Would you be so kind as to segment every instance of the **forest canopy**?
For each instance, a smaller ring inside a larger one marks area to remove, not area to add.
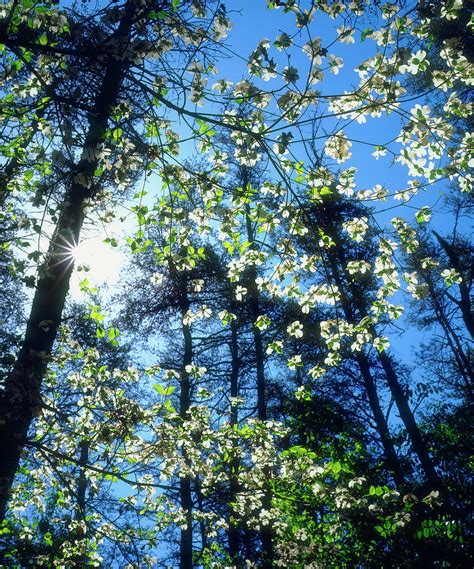
[[[472,567],[472,459],[473,336],[472,153],[473,18],[467,2],[457,0],[68,0],[4,0],[0,12],[0,567],[200,568],[421,568]]]

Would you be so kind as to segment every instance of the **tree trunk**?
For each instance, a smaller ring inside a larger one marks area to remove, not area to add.
[[[267,419],[265,384],[265,359],[263,347],[262,336],[260,329],[255,325],[255,321],[260,314],[260,302],[259,293],[256,282],[257,276],[256,268],[253,264],[248,271],[248,305],[252,322],[252,329],[256,367],[257,405],[257,414],[259,419],[263,421]],[[246,207],[246,219],[247,239],[251,245],[250,248],[253,248],[254,234],[250,217],[250,210],[248,204]]]
[[[399,487],[404,484],[405,478],[401,464],[397,454],[391,437],[386,419],[382,410],[374,379],[371,372],[369,361],[364,353],[357,353],[355,357],[363,379],[364,385],[380,439],[383,447],[386,464],[391,473],[396,486]],[[354,324],[356,320],[351,303],[345,293],[345,288],[339,268],[335,260],[332,257],[329,263],[333,279],[337,286],[341,294],[341,304],[344,315],[348,322]]]
[[[79,446],[79,474],[77,486],[77,501],[76,520],[82,524],[85,523],[86,512],[87,484],[86,467],[89,460],[89,442],[85,440],[82,440]],[[79,568],[87,566],[86,535],[82,525],[77,531],[77,540],[82,542],[79,548],[80,553],[73,559]]]
[[[425,442],[418,427],[413,413],[410,407],[407,395],[401,386],[390,357],[386,352],[378,352],[378,358],[382,366],[387,380],[387,384],[393,397],[403,423],[406,429],[413,448],[420,462],[426,478],[433,488],[441,489],[442,483],[436,471]],[[357,309],[361,318],[368,318],[368,311],[364,300],[357,289],[352,283],[348,282],[346,291],[344,286],[340,288],[341,296],[347,299],[346,295],[348,291],[352,302]],[[342,284],[342,280],[339,275],[339,270],[334,259],[329,262],[333,271],[338,277],[338,281]],[[375,338],[377,330],[372,326],[370,331]],[[344,261],[343,257],[340,261]]]
[[[442,482],[436,471],[427,446],[418,427],[413,413],[409,404],[407,395],[401,386],[393,366],[391,358],[385,352],[381,352],[378,356],[385,373],[387,379],[387,383],[397,406],[399,412],[408,434],[413,448],[419,460],[427,480],[434,489],[442,490]]]
[[[474,315],[472,309],[472,303],[469,289],[464,279],[459,284],[461,300],[457,303],[461,310],[462,316],[467,329],[469,332],[472,338],[474,338]],[[462,275],[461,267],[459,262],[459,258],[454,249],[450,244],[435,231],[432,232],[446,253],[453,267]]]
[[[185,527],[180,530],[180,569],[192,569],[193,565],[192,555],[193,549],[193,542],[192,511],[193,507],[191,483],[190,476],[180,477],[180,503],[181,507],[185,512]],[[180,396],[180,407],[179,411],[180,417],[184,422],[187,419],[191,400],[191,385],[189,372],[185,368],[193,363],[193,343],[190,325],[182,323],[182,331],[184,346],[184,350],[181,373]],[[190,307],[187,289],[188,285],[186,275],[176,275],[179,280],[180,292],[180,307],[181,313],[183,320]],[[184,459],[187,459],[185,452]]]
[[[436,471],[425,442],[419,429],[408,401],[408,397],[401,385],[390,358],[385,352],[379,352],[378,357],[384,371],[387,380],[387,384],[393,397],[401,418],[404,424],[413,448],[419,460],[426,478],[432,487],[438,490],[442,490],[442,483]],[[350,308],[349,312],[343,308],[347,318],[353,325],[357,323],[353,313],[353,307],[358,311],[360,318],[368,318],[367,300],[352,282],[343,276],[347,260],[337,237],[337,231],[330,220],[326,230],[336,244],[334,252],[327,256],[327,262],[333,277],[340,291],[342,305]],[[376,334],[375,327],[371,326],[369,331],[375,338]]]
[[[383,447],[386,464],[391,473],[393,479],[398,489],[405,484],[404,472],[394,446],[389,430],[388,425],[381,407],[374,379],[371,373],[370,365],[365,354],[359,353],[356,358],[364,383],[364,385],[380,439]]]
[[[457,334],[447,316],[443,306],[439,301],[434,285],[429,275],[424,276],[426,284],[427,282],[431,303],[438,321],[444,332],[447,342],[455,360],[460,374],[462,375],[467,393],[472,398],[472,386],[474,378],[474,371],[469,356],[465,353],[460,340]]]
[[[238,397],[238,383],[240,371],[240,362],[238,340],[238,331],[236,321],[231,321],[231,363],[230,394],[231,398]],[[231,521],[228,531],[228,540],[229,554],[232,560],[237,561],[240,547],[240,529],[239,524],[233,524]],[[239,463],[238,459],[232,459],[230,463],[230,502],[234,502],[239,490],[238,477]],[[231,425],[238,425],[238,414],[237,405],[231,406],[230,419]]]
[[[14,366],[5,383],[5,387],[0,399],[0,522],[4,519],[10,491],[33,418],[41,409],[41,385],[57,334],[61,319],[73,266],[70,249],[78,243],[84,216],[83,212],[86,201],[93,196],[93,188],[86,188],[74,179],[63,203],[46,258],[41,268],[23,343]],[[117,102],[128,62],[111,58],[104,68],[104,73],[94,105],[95,111],[90,118],[83,150],[93,149],[104,140],[111,109]],[[127,39],[131,32],[134,5],[131,0],[126,7],[122,20],[117,30],[117,38]],[[98,165],[98,160],[88,161],[84,159],[78,163],[77,172],[91,178]]]
[[[257,393],[257,416],[262,422],[267,420],[266,396],[265,373],[265,358],[261,331],[255,324],[256,319],[260,314],[260,301],[258,288],[256,283],[257,273],[255,266],[253,264],[249,270],[248,293],[248,302],[252,327],[256,365]],[[260,536],[262,547],[262,567],[265,569],[273,567],[274,552],[272,535],[273,533],[271,526],[266,526],[260,532]],[[250,247],[253,247],[254,239],[254,234],[250,217],[250,209],[248,205],[246,207],[246,217],[247,239],[251,244]],[[262,505],[265,510],[270,510],[272,501],[271,496],[267,491],[262,500]],[[269,471],[268,480],[271,474]]]

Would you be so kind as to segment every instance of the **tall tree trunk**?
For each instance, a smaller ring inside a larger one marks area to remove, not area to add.
[[[402,487],[405,482],[405,478],[402,466],[396,452],[386,419],[382,410],[374,379],[372,375],[369,362],[365,354],[359,353],[356,358],[363,380],[369,403],[376,425],[379,436],[383,447],[386,464],[391,473],[393,480],[398,488]]]
[[[430,485],[435,489],[442,490],[442,481],[437,473],[430,455],[428,448],[416,422],[413,412],[410,407],[407,394],[402,387],[399,381],[390,356],[384,352],[380,352],[378,356],[387,379],[387,383],[397,406],[399,412],[408,434],[413,448],[419,460],[426,478]]]
[[[444,308],[440,302],[432,281],[428,274],[425,278],[425,282],[427,283],[431,302],[433,308],[437,319],[444,332],[447,342],[455,360],[459,371],[463,378],[466,390],[469,396],[472,397],[472,387],[474,379],[474,372],[470,357],[464,351],[463,347],[459,338],[451,323],[446,315]]]
[[[255,325],[255,321],[260,314],[260,297],[256,281],[257,277],[257,270],[253,264],[249,270],[248,279],[248,304],[252,321],[252,328],[256,368],[257,390],[257,412],[258,418],[262,421],[267,421],[266,394],[265,369],[265,357],[262,336],[260,329]],[[260,536],[262,547],[262,567],[265,569],[273,567],[274,552],[272,535],[273,533],[271,526],[265,526],[260,532]],[[250,215],[250,208],[247,203],[246,210],[246,220],[247,238],[252,249],[255,238]],[[272,501],[271,494],[266,492],[262,500],[262,505],[265,510],[270,510]],[[267,472],[270,480],[271,473]],[[246,176],[244,175],[244,183],[246,180]]]
[[[80,449],[79,462],[79,475],[77,489],[77,508],[76,519],[80,520],[84,520],[86,511],[87,478],[86,473],[86,468],[89,458],[89,441],[83,440],[80,444],[79,451]]]
[[[461,311],[465,325],[472,338],[474,338],[474,314],[472,308],[472,302],[469,289],[464,279],[458,284],[461,298],[457,303]],[[432,232],[446,253],[454,269],[456,269],[462,276],[462,272],[458,256],[453,246],[451,245],[435,231]]]
[[[391,360],[386,352],[379,352],[378,357],[387,379],[387,383],[407,432],[414,451],[419,460],[426,478],[432,487],[438,490],[442,490],[442,482],[436,471],[427,446],[419,429],[409,404],[408,397],[401,385]],[[337,229],[330,217],[325,229],[336,245],[332,253],[327,256],[327,265],[330,269],[333,277],[341,293],[341,303],[350,308],[351,323],[356,323],[353,313],[353,306],[357,311],[361,319],[369,316],[367,301],[353,282],[344,275],[347,260],[337,235]],[[375,327],[371,326],[369,330],[375,338],[376,334]]]
[[[391,472],[395,484],[399,487],[404,484],[405,480],[404,472],[393,443],[388,426],[387,421],[382,410],[374,379],[371,370],[371,366],[365,353],[360,352],[355,355],[355,359],[357,363],[361,373],[369,403],[383,448],[387,467]],[[348,322],[354,324],[356,320],[351,302],[345,293],[346,287],[337,263],[332,256],[329,265],[334,281],[341,293],[341,304],[344,315]]]
[[[239,393],[238,384],[240,370],[240,362],[238,340],[238,330],[236,322],[232,320],[231,325],[231,366],[230,389],[230,394],[231,398],[237,398]],[[229,554],[232,560],[237,561],[240,547],[240,529],[239,524],[230,523],[228,531],[228,540]],[[232,459],[229,466],[230,470],[230,502],[235,501],[239,490],[238,477],[239,463],[238,459]],[[230,418],[231,425],[237,426],[238,422],[238,409],[236,405],[231,405]]]
[[[204,512],[205,510],[204,496],[202,490],[201,483],[199,477],[195,477],[194,482],[194,486],[197,503],[200,512]],[[199,522],[201,537],[201,548],[204,552],[208,547],[208,541],[206,523],[202,518]]]
[[[428,449],[419,429],[408,401],[408,397],[401,385],[390,357],[384,352],[378,352],[378,358],[384,371],[387,380],[387,384],[393,397],[403,423],[406,429],[413,448],[419,460],[426,478],[433,488],[441,489],[442,484],[430,456]],[[328,260],[335,280],[340,290],[341,298],[349,306],[353,304],[356,308],[361,318],[369,317],[365,301],[356,286],[349,281],[343,282],[338,264],[343,267],[345,266],[345,259],[340,249],[335,256],[331,256]],[[371,327],[372,336],[376,336],[375,328]],[[351,323],[356,323],[354,318]]]
[[[76,493],[77,505],[76,516],[76,520],[82,524],[85,523],[86,511],[87,487],[88,485],[86,473],[86,468],[89,458],[89,442],[85,440],[82,440],[79,446],[79,473]],[[85,539],[86,535],[82,525],[77,529],[77,540],[82,542],[80,547],[80,551],[74,560],[78,567],[83,567],[87,565],[87,558],[86,543]]]
[[[193,542],[192,511],[193,507],[191,481],[189,476],[180,477],[180,503],[181,507],[185,512],[185,527],[180,530],[180,558],[179,563],[180,569],[192,569],[193,565],[192,555],[193,549]],[[193,363],[193,343],[190,325],[182,323],[182,333],[184,345],[184,349],[181,373],[180,392],[180,406],[179,410],[180,418],[184,421],[188,419],[189,410],[191,401],[191,387],[190,374],[185,368]],[[190,307],[187,289],[188,283],[186,274],[175,273],[179,281],[180,309],[183,320]],[[188,459],[184,452],[184,460]]]
[[[85,202],[94,195],[93,187],[87,188],[77,182],[76,177],[72,182],[61,208],[56,226],[46,258],[41,268],[23,343],[12,371],[7,378],[0,400],[0,521],[4,519],[10,491],[33,418],[41,409],[41,385],[57,334],[61,319],[73,266],[72,257],[65,252],[65,247],[72,247],[78,243],[84,216]],[[129,63],[111,56],[105,67],[85,139],[84,150],[94,149],[104,140],[112,107],[117,103],[120,90]],[[130,36],[134,13],[134,3],[129,0],[116,34],[117,39],[127,40]],[[90,161],[82,159],[77,166],[77,172],[91,179],[98,165],[98,159]]]
[[[257,405],[257,414],[259,419],[263,421],[267,420],[265,374],[265,358],[261,331],[255,324],[256,319],[260,314],[260,300],[258,288],[256,282],[257,276],[257,270],[253,264],[248,271],[248,304],[251,320],[252,318],[252,329],[256,367]],[[254,248],[254,233],[250,216],[250,209],[247,203],[246,210],[246,221],[247,239],[250,244],[250,248]]]

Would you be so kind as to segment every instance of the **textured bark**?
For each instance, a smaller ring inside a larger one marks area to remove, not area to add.
[[[473,339],[474,337],[474,315],[472,307],[472,302],[469,288],[464,279],[459,284],[460,296],[460,300],[458,303],[466,327]],[[460,265],[459,258],[453,246],[451,245],[435,231],[432,232],[446,253],[453,267],[462,275],[463,273]],[[470,271],[474,272],[474,267],[472,267]]]
[[[250,311],[250,317],[252,321],[252,328],[256,368],[257,392],[257,416],[262,421],[267,421],[266,394],[265,365],[265,356],[261,331],[254,323],[260,314],[260,300],[258,288],[256,283],[257,273],[255,266],[253,264],[249,270],[248,281],[248,304]],[[266,526],[260,532],[260,536],[262,547],[262,566],[264,569],[273,567],[274,552],[272,535],[273,533],[271,526]],[[246,219],[247,239],[252,247],[255,240],[249,208],[247,205],[246,210]],[[265,510],[271,510],[271,495],[267,492],[262,499],[262,505]],[[243,185],[245,188],[246,182],[245,175]],[[268,476],[272,474],[269,471]]]
[[[426,479],[432,488],[442,490],[442,481],[437,473],[426,444],[416,422],[414,415],[410,407],[408,397],[400,382],[390,357],[386,352],[380,352],[378,357],[386,378],[388,386],[405,427],[413,449],[419,460]],[[325,229],[336,245],[332,253],[327,256],[327,265],[341,293],[341,302],[346,318],[353,324],[357,324],[356,311],[360,319],[369,317],[367,301],[357,286],[343,275],[347,260],[339,240],[337,230],[331,218],[329,217]],[[377,334],[374,326],[370,326],[369,331],[375,338]]]
[[[230,394],[231,397],[238,397],[238,383],[240,371],[240,362],[238,340],[238,331],[236,321],[231,321],[231,363]],[[240,529],[238,524],[231,523],[228,532],[228,540],[229,554],[232,560],[236,560],[239,554],[240,544]],[[239,465],[239,461],[235,459],[230,462],[230,502],[235,501],[239,488],[237,476]],[[232,406],[230,420],[232,425],[237,425],[238,421],[238,415],[237,406]]]
[[[404,472],[394,446],[386,420],[380,404],[380,400],[377,391],[375,382],[370,369],[370,365],[365,354],[358,354],[356,358],[363,380],[369,403],[376,425],[379,436],[384,450],[384,454],[387,467],[390,471],[393,479],[398,488],[404,485],[405,481]]]
[[[419,429],[409,404],[408,397],[401,385],[391,359],[385,352],[380,352],[378,357],[385,374],[388,386],[393,397],[403,423],[406,429],[413,448],[419,460],[426,478],[433,488],[441,489],[442,484],[432,461],[426,444]],[[329,262],[335,281],[340,289],[342,302],[343,304],[355,306],[361,318],[369,317],[366,304],[360,293],[351,282],[343,283],[338,265],[335,257],[331,257]],[[345,260],[339,251],[337,256],[341,266],[345,266]],[[372,327],[370,331],[375,338],[376,329]],[[351,312],[349,314],[352,323],[356,323]]]
[[[179,565],[180,569],[192,569],[193,565],[192,555],[193,549],[193,541],[192,512],[193,506],[191,480],[190,476],[180,477],[180,503],[181,507],[185,512],[186,527],[180,530],[180,554]],[[184,349],[181,373],[180,392],[180,405],[179,412],[180,416],[183,421],[187,419],[191,400],[191,384],[189,374],[186,370],[186,366],[191,365],[193,361],[193,343],[190,325],[182,323],[182,332]],[[179,275],[175,273],[176,277],[179,281],[180,309],[183,319],[190,307],[190,303],[187,292],[187,279],[185,275]]]
[[[355,358],[361,373],[369,403],[383,448],[387,467],[391,472],[394,482],[398,487],[404,484],[405,480],[403,469],[400,462],[391,437],[386,419],[382,410],[374,379],[372,375],[370,364],[367,357],[364,353],[357,353]],[[345,292],[346,287],[340,270],[336,261],[332,257],[329,266],[334,281],[341,293],[341,304],[346,320],[351,323],[355,323],[356,320],[353,308]]]
[[[14,366],[5,383],[5,387],[0,399],[0,522],[4,518],[10,491],[31,424],[35,416],[41,409],[41,385],[57,334],[61,319],[73,266],[72,256],[65,254],[65,247],[77,245],[84,218],[84,208],[86,201],[94,195],[92,187],[88,189],[73,180],[61,207],[57,223],[46,258],[41,268],[23,343]],[[111,57],[104,69],[94,106],[94,112],[90,117],[84,145],[84,149],[94,148],[104,140],[112,106],[116,105],[128,62]],[[133,18],[133,1],[127,4],[121,23],[117,29],[116,37],[126,42],[130,35]],[[77,171],[91,177],[98,165],[98,161],[81,160],[77,166]]]
[[[257,403],[257,415],[259,419],[263,421],[267,419],[266,401],[265,370],[265,357],[263,347],[262,335],[260,329],[253,324],[260,314],[260,302],[259,293],[256,282],[257,276],[256,268],[253,264],[248,271],[248,287],[247,285],[248,304],[252,326],[256,371]],[[246,210],[246,221],[247,239],[252,249],[254,240],[254,233],[251,220],[249,207],[247,205]]]

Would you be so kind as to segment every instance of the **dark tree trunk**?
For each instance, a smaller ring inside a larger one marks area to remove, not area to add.
[[[419,429],[409,404],[408,397],[401,385],[390,358],[385,352],[379,352],[378,357],[386,377],[387,383],[407,432],[413,448],[419,460],[426,478],[432,487],[438,490],[442,490],[442,482],[436,471],[427,446]],[[325,229],[336,244],[335,248],[332,254],[327,255],[327,263],[333,278],[339,288],[341,296],[341,302],[346,318],[353,324],[357,323],[354,312],[357,311],[360,318],[368,318],[367,300],[355,284],[345,277],[344,273],[347,260],[337,235],[337,229],[330,218]],[[375,338],[376,334],[375,327],[371,326],[369,331]]]
[[[474,314],[472,308],[472,303],[469,288],[463,278],[459,286],[461,300],[457,303],[461,311],[465,325],[472,338],[474,338]],[[453,268],[456,269],[462,276],[462,272],[458,256],[453,246],[451,245],[435,231],[433,233],[448,257]],[[473,267],[470,271],[474,271]]]
[[[431,279],[427,278],[426,281],[427,282],[431,301],[436,317],[444,332],[448,344],[455,360],[459,372],[462,376],[464,381],[464,386],[468,395],[472,398],[472,386],[474,378],[474,372],[470,357],[465,352],[458,336],[447,316],[443,307],[439,301]]]
[[[79,473],[77,487],[77,502],[76,519],[78,522],[85,523],[86,511],[87,487],[88,485],[86,473],[86,469],[89,459],[89,442],[84,440],[80,442],[79,451],[79,458],[78,462],[79,466]],[[79,549],[80,553],[74,558],[74,561],[78,567],[83,567],[87,566],[87,552],[85,549],[85,532],[81,524],[77,531],[77,540],[82,542]]]
[[[260,314],[260,301],[258,288],[256,283],[257,273],[255,266],[253,264],[248,271],[248,305],[251,319],[255,358],[256,372],[257,402],[257,414],[259,419],[263,421],[267,419],[266,401],[265,370],[265,357],[263,348],[262,335],[260,329],[255,324],[256,319]],[[250,247],[253,248],[254,238],[254,233],[251,220],[249,207],[247,205],[246,210],[246,218],[247,240],[251,243]]]
[[[192,552],[193,554],[193,541],[192,512],[193,506],[191,482],[190,476],[180,477],[180,504],[185,513],[186,527],[180,530],[180,569],[192,569],[193,565]],[[180,404],[179,413],[182,420],[187,420],[191,401],[191,384],[189,372],[185,368],[193,363],[193,342],[191,330],[189,325],[182,323],[182,330],[184,349],[181,373],[180,392]],[[188,282],[185,274],[181,275],[174,273],[179,280],[180,310],[183,319],[190,307],[190,303],[187,291]],[[186,461],[186,454],[184,458]]]
[[[369,403],[376,425],[379,436],[384,450],[384,454],[387,467],[390,471],[393,479],[398,488],[402,487],[405,482],[404,472],[397,454],[391,437],[386,419],[382,410],[374,379],[371,372],[370,365],[365,354],[360,353],[355,356],[362,376]]]
[[[231,366],[230,389],[230,394],[231,398],[238,397],[239,392],[238,385],[240,370],[240,363],[238,339],[238,330],[236,322],[232,320],[231,325]],[[233,524],[231,521],[228,532],[228,540],[229,554],[232,560],[236,561],[239,555],[240,543],[240,529],[239,524]],[[238,475],[239,463],[238,459],[232,459],[230,465],[230,501],[234,502],[239,490],[239,486],[237,476]],[[231,407],[230,421],[232,425],[238,425],[238,407],[235,405]]]
[[[419,429],[412,411],[409,404],[408,397],[401,385],[393,365],[390,357],[384,352],[379,352],[378,357],[384,371],[387,380],[387,384],[393,397],[401,418],[404,424],[413,448],[420,462],[426,478],[432,487],[437,489],[441,489],[442,484],[430,456],[428,449]],[[352,304],[356,307],[361,318],[368,317],[368,311],[365,302],[360,293],[352,283],[348,282],[346,287],[343,283],[336,260],[332,257],[329,262],[334,278],[340,289],[342,302],[349,306]],[[339,252],[338,256],[342,266],[345,266],[344,258]],[[376,336],[376,330],[372,327],[371,332],[374,337]],[[352,324],[357,322],[352,318]],[[350,314],[351,318],[352,316],[352,308]]]
[[[0,521],[4,519],[9,494],[33,418],[41,409],[41,385],[57,334],[61,319],[73,266],[72,257],[65,252],[65,247],[71,248],[78,243],[84,216],[83,210],[85,203],[93,194],[93,188],[87,188],[73,180],[61,208],[56,228],[44,263],[39,272],[39,277],[23,344],[12,370],[7,379],[0,401]],[[111,110],[117,102],[128,62],[112,58],[104,67],[104,72],[94,106],[94,112],[90,118],[84,148],[94,148],[104,140]],[[128,5],[117,31],[117,37],[126,39],[130,36],[133,14],[133,2]],[[91,178],[98,165],[98,161],[81,160],[76,171]]]
[[[86,441],[81,441],[79,451],[80,449],[79,462],[79,475],[77,489],[77,509],[76,518],[79,520],[84,520],[86,513],[86,505],[87,483],[86,469],[89,458],[89,443]]]
[[[265,357],[262,336],[260,329],[255,325],[255,321],[260,314],[260,300],[259,293],[256,281],[257,277],[257,270],[253,264],[248,272],[248,305],[251,319],[256,367],[257,393],[257,416],[262,421],[267,421],[265,368]],[[271,526],[266,526],[260,532],[260,536],[262,547],[262,566],[264,569],[273,567],[274,552],[272,535],[273,533]],[[249,208],[247,205],[246,210],[246,220],[247,238],[252,248],[254,241],[254,233]],[[269,493],[266,492],[262,500],[262,505],[265,510],[270,510],[272,501]],[[270,480],[271,473],[269,471],[268,476]],[[244,182],[246,181],[244,174]]]
[[[205,504],[204,497],[200,481],[197,476],[194,480],[194,486],[197,504],[201,512],[204,512]],[[208,539],[207,535],[206,524],[204,520],[200,520],[199,524],[200,528],[201,540],[201,546],[202,552],[208,548]]]
[[[365,389],[383,448],[386,464],[392,475],[395,484],[399,487],[404,484],[405,480],[404,473],[389,431],[388,425],[381,406],[375,382],[371,371],[371,367],[367,357],[364,353],[357,353],[355,357],[363,379]],[[356,320],[351,302],[345,293],[346,287],[337,263],[332,257],[329,265],[334,281],[341,293],[341,304],[344,315],[349,323],[355,323]]]
[[[385,352],[381,352],[378,356],[387,379],[387,383],[397,406],[401,418],[404,424],[410,439],[413,448],[419,460],[426,478],[432,488],[442,490],[442,482],[435,468],[425,441],[419,429],[412,411],[409,404],[408,397],[401,385],[391,359]]]

